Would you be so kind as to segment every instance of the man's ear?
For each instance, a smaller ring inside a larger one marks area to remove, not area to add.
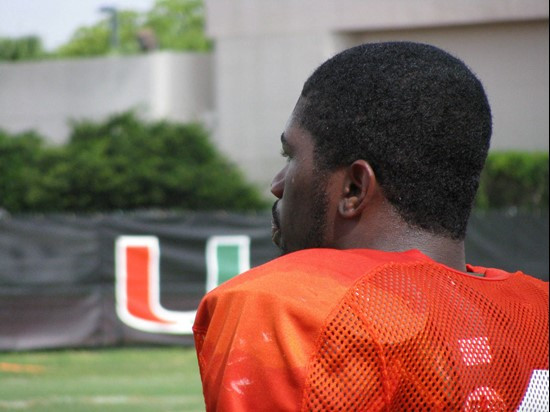
[[[343,184],[342,193],[338,207],[338,211],[341,216],[345,218],[354,218],[360,215],[372,198],[376,187],[376,177],[372,168],[368,162],[364,160],[357,160],[346,168]]]

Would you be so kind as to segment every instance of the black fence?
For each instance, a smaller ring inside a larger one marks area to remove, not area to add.
[[[269,214],[247,215],[223,213],[156,213],[81,216],[55,215],[0,218],[0,350],[23,350],[45,348],[83,347],[144,344],[192,344],[191,326],[197,305],[206,291],[249,267],[257,266],[277,256],[278,252],[271,242]],[[466,243],[468,262],[477,265],[502,268],[511,271],[520,270],[548,281],[548,215],[531,215],[488,212],[472,216]]]

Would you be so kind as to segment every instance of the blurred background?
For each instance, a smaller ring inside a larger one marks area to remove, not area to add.
[[[282,165],[279,136],[309,74],[325,60],[343,49],[366,42],[405,40],[432,43],[462,58],[484,83],[493,111],[494,130],[491,150],[465,244],[469,263],[525,271],[548,281],[548,194],[549,78],[548,1],[538,0],[499,0],[439,2],[431,0],[0,0],[0,380],[0,409],[39,410],[202,410],[202,399],[189,326],[196,306],[207,289],[248,267],[264,263],[278,254],[270,242],[269,182]],[[159,303],[152,308],[131,293],[133,274],[123,269],[132,249],[116,249],[120,244],[143,247],[151,254],[158,253],[158,294],[146,288],[143,295]]]

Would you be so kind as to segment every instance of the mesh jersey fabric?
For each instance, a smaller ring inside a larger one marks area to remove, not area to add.
[[[418,251],[395,253],[366,250],[309,249],[284,256],[230,280],[206,296],[199,307],[194,328],[196,345],[207,411],[238,411],[475,411],[548,410],[548,284],[521,273],[509,274],[499,270],[468,266],[468,271],[486,274],[483,278],[465,274],[436,263]]]

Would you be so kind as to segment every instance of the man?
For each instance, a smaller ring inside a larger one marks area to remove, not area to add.
[[[363,45],[342,52],[320,66],[307,81],[280,141],[287,163],[272,181],[272,192],[278,199],[273,208],[273,239],[285,255],[228,281],[209,294],[200,305],[194,330],[207,410],[238,411],[378,411],[447,410],[476,411],[543,410],[548,407],[548,284],[523,274],[466,265],[464,245],[466,226],[489,145],[491,130],[490,108],[481,83],[461,61],[430,45],[399,42]]]

